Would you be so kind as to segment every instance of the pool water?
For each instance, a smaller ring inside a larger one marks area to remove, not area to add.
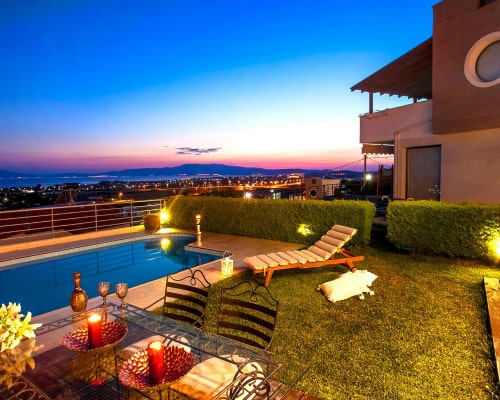
[[[114,284],[125,281],[131,287],[157,279],[187,267],[194,267],[221,258],[221,255],[187,251],[184,246],[196,240],[193,235],[182,235],[136,241],[91,250],[72,253],[62,256],[49,257],[42,260],[25,263],[15,264],[0,270],[0,304],[11,302],[20,303],[24,314],[29,311],[36,315],[70,305],[69,299],[74,287],[73,272],[77,271],[81,273],[81,286],[90,298],[98,296],[96,283],[108,280],[111,284],[110,295],[114,290]]]

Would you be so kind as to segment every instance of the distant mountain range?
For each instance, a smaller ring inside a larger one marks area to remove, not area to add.
[[[25,177],[30,175],[23,173],[19,173],[11,171],[4,170],[0,170],[0,177],[6,178],[19,177]]]
[[[114,177],[123,179],[128,178],[151,176],[151,177],[158,176],[213,176],[217,175],[226,176],[246,176],[261,175],[265,176],[282,175],[287,175],[295,173],[303,174],[311,176],[323,176],[331,174],[340,174],[349,179],[362,177],[362,173],[348,170],[325,170],[303,169],[270,169],[250,167],[233,166],[222,164],[185,164],[175,167],[151,168],[130,169],[110,171],[99,173],[75,173],[41,174],[30,174],[4,170],[0,170],[0,177],[4,178],[23,177],[33,177],[43,175],[55,177],[87,177],[91,176]]]

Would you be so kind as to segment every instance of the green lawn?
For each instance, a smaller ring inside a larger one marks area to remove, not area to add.
[[[335,303],[328,302],[324,295],[316,289],[319,284],[334,279],[347,270],[342,265],[305,270],[278,271],[274,274],[269,289],[280,302],[280,313],[272,351],[290,357],[297,357],[310,365],[309,371],[295,388],[322,399],[469,399],[499,399],[491,339],[489,335],[483,277],[500,278],[500,268],[475,262],[434,256],[401,254],[386,246],[379,245],[350,250],[354,253],[365,255],[365,260],[357,265],[379,276],[372,285],[375,295],[361,300],[355,297]],[[215,285],[215,294],[219,285],[228,285],[240,279],[248,279],[252,275],[244,273]],[[209,311],[213,315],[217,309],[213,306]]]

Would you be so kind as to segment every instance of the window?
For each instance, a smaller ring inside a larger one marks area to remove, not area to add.
[[[466,57],[464,65],[464,73],[467,80],[473,85],[477,87],[484,88],[491,87],[500,83],[500,32],[493,32],[479,39],[470,49]]]
[[[488,45],[479,55],[476,62],[476,71],[477,75],[482,81],[486,82],[490,82],[500,78],[500,39]]]

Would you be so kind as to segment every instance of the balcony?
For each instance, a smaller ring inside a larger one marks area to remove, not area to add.
[[[395,108],[378,111],[360,116],[360,142],[364,144],[372,143],[375,144],[394,144],[394,137],[397,132],[405,131],[426,121],[430,121],[432,117],[432,100],[428,100],[407,105]]]

